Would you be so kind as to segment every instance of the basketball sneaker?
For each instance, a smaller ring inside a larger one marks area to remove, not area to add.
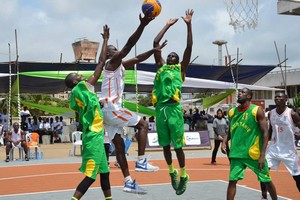
[[[136,181],[137,180],[132,180],[134,181],[126,181],[123,189],[124,193],[125,192],[137,194],[147,194],[147,191],[139,186],[138,185]]]
[[[174,190],[176,191],[178,187],[178,182],[177,178],[178,174],[178,170],[176,168],[173,173],[169,173],[171,178],[171,183]]]
[[[180,177],[180,181],[177,189],[176,192],[177,195],[180,195],[184,193],[186,189],[187,183],[189,179],[189,175],[187,173],[186,177]]]
[[[159,167],[154,166],[150,164],[146,158],[145,158],[143,162],[136,161],[135,171],[144,172],[151,172],[158,171],[159,169]]]

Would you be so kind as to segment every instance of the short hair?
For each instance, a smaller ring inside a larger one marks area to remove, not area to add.
[[[74,81],[74,80],[77,75],[77,73],[71,73],[67,75],[65,79],[65,84],[67,87],[71,89],[75,86]]]

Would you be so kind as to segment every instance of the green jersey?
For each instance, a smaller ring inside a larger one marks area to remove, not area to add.
[[[105,173],[109,172],[104,147],[104,142],[103,115],[99,103],[98,99],[94,91],[91,91],[86,81],[81,81],[72,89],[72,93],[70,99],[70,107],[78,113],[79,123],[83,125],[82,134],[82,164],[79,170],[87,176],[91,178],[96,179],[97,173]]]
[[[239,111],[238,107],[233,108],[229,111],[230,123],[230,132],[231,144],[229,158],[250,158],[254,160],[258,160],[260,155],[260,151],[262,147],[262,134],[259,127],[256,116],[257,115],[258,107],[257,105],[251,104],[249,108],[244,111]]]
[[[152,101],[153,105],[165,103],[171,99],[175,100],[176,102],[180,102],[181,96],[181,91],[183,80],[182,81],[181,70],[181,65],[179,64],[173,65],[169,65],[165,64],[160,68],[158,70],[155,77],[154,82],[154,88],[152,92]]]

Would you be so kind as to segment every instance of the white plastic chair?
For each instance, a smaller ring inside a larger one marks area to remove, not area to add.
[[[27,133],[26,136],[26,140],[28,149],[28,153],[27,153],[30,157],[30,159],[40,159],[42,158],[39,144],[39,137],[38,133],[32,132],[34,133]],[[34,148],[35,150],[35,152],[33,153],[31,153],[31,148]]]
[[[69,126],[63,126],[62,133],[62,134],[58,136],[61,138],[61,142],[70,142],[70,137],[69,132],[70,134],[70,130]]]
[[[80,146],[80,155],[82,155],[82,141],[81,137],[82,133],[81,131],[74,131],[72,134],[72,140],[73,146],[72,151],[72,155],[75,156],[76,150],[76,146]]]

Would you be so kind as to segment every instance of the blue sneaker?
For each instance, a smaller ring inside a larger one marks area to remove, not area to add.
[[[129,181],[125,182],[125,184],[123,190],[125,192],[137,194],[142,194],[140,195],[147,194],[147,191],[139,186],[138,185],[136,182],[136,180],[132,180],[134,181]]]
[[[150,164],[149,164],[147,159],[143,159],[145,160],[141,163],[138,161],[136,161],[135,171],[144,172],[151,172],[158,171],[159,169],[159,167],[154,166]]]

